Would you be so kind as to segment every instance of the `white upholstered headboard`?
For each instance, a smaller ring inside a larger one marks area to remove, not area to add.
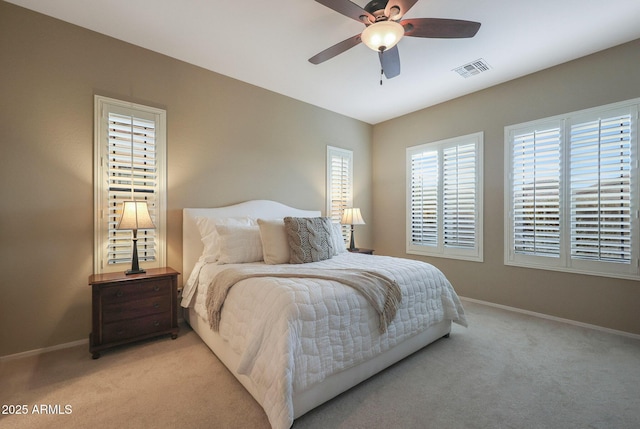
[[[184,282],[187,281],[195,264],[201,256],[203,249],[199,230],[195,221],[195,217],[201,217],[218,218],[248,216],[256,218],[271,219],[283,218],[287,216],[300,217],[316,217],[321,215],[321,211],[302,210],[290,207],[274,201],[264,200],[253,200],[229,206],[216,208],[183,208],[183,259],[182,276]]]

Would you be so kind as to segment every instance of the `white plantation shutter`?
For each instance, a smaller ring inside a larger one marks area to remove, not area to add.
[[[407,149],[407,253],[482,261],[482,133],[475,134],[418,146]]]
[[[350,150],[327,146],[327,215],[335,223],[340,223],[345,208],[349,208],[353,206],[353,152]],[[348,225],[342,225],[343,236],[345,240],[350,232]]]
[[[631,263],[631,114],[619,116],[576,124],[571,126],[571,166],[570,171],[571,193],[571,258],[626,263]]]
[[[505,231],[505,264],[615,277],[640,279],[638,240],[639,236],[638,211],[640,207],[638,183],[638,105],[640,99],[623,102],[505,128],[505,147],[508,158],[505,163],[509,179],[506,183],[505,204],[509,228]]]
[[[438,223],[439,207],[438,200],[439,181],[438,150],[420,151],[410,154],[410,208],[410,217],[409,221],[410,227],[410,245],[417,246],[438,246]]]
[[[513,196],[511,209],[513,220],[513,240],[512,245],[516,253],[552,257],[559,257],[560,251],[560,144],[561,138],[560,127],[553,126],[549,128],[542,127],[538,130],[529,131],[513,136],[512,176]]]
[[[163,110],[96,96],[95,101],[96,122],[95,171],[96,194],[95,199],[95,246],[94,269],[95,273],[123,270],[132,262],[132,231],[115,229],[121,215],[123,202],[127,200],[146,201],[156,229],[139,231],[137,245],[140,264],[142,268],[165,266],[165,232],[166,228],[165,211],[166,200],[165,195],[166,172],[165,149],[166,140],[165,121],[166,114]]]
[[[443,223],[444,245],[450,246],[474,248],[476,239],[476,144],[465,144],[443,149]]]
[[[107,264],[130,263],[132,248],[131,230],[116,230],[117,223],[121,216],[123,202],[127,200],[147,201],[150,215],[155,225],[157,213],[156,197],[158,193],[158,181],[156,159],[155,121],[142,119],[135,116],[108,112],[108,154],[107,163],[108,185],[108,209],[107,216],[109,241],[108,241]],[[139,230],[137,248],[140,262],[156,261],[155,230]]]

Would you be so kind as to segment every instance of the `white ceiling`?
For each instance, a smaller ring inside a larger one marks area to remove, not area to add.
[[[477,36],[470,39],[425,39],[404,37],[399,44],[402,72],[399,76],[379,84],[380,68],[377,54],[362,44],[320,65],[312,65],[307,59],[340,41],[360,33],[365,26],[312,0],[244,0],[240,1],[186,0],[7,0],[7,1],[234,78],[369,123],[374,124],[629,41],[640,38],[640,0],[419,0],[404,18],[428,17],[460,19],[482,22]],[[490,71],[466,79],[451,70],[480,58],[484,59],[491,67]],[[354,0],[363,7],[368,0]]]

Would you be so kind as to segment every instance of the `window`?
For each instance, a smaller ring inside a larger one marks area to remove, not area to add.
[[[166,143],[166,112],[163,110],[107,98],[95,95],[95,165],[94,169],[95,179],[95,232],[94,269],[96,273],[124,270],[131,264],[132,248],[132,231],[114,229],[121,215],[122,203],[126,200],[146,201],[156,229],[138,231],[138,253],[141,267],[165,266],[166,199],[165,195],[166,173],[165,149]]]
[[[559,178],[561,161],[559,147],[561,137],[559,123],[551,122],[537,129],[523,129],[513,137],[512,188],[513,200],[512,205],[513,227],[513,247],[518,254],[535,254],[545,256],[559,256],[559,201],[560,185]]]
[[[505,189],[506,231],[505,264],[627,278],[640,278],[638,267],[638,139],[637,135],[638,99],[505,128],[505,158],[506,178]]]
[[[327,215],[335,223],[340,223],[344,209],[352,207],[353,203],[353,151],[327,146]],[[350,233],[349,225],[343,225],[342,230],[343,236],[346,240]]]
[[[479,261],[483,261],[482,238],[482,200],[483,132],[407,148],[407,253]]]

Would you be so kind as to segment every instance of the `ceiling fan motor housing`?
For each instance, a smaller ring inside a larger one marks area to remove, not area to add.
[[[371,0],[363,9],[370,13],[375,15],[375,12],[382,11],[386,8],[388,1],[389,0]]]
[[[371,0],[363,9],[375,17],[375,21],[371,23],[371,19],[367,16],[363,14],[360,18],[364,24],[368,26],[376,22],[388,20],[388,18],[385,14],[385,8],[389,0]]]
[[[375,22],[390,20],[398,20],[401,18],[400,9],[397,5],[391,8],[389,16],[385,15],[385,11],[389,0],[371,0],[363,9],[375,17]],[[367,25],[370,24],[369,19],[365,16],[360,17]]]

